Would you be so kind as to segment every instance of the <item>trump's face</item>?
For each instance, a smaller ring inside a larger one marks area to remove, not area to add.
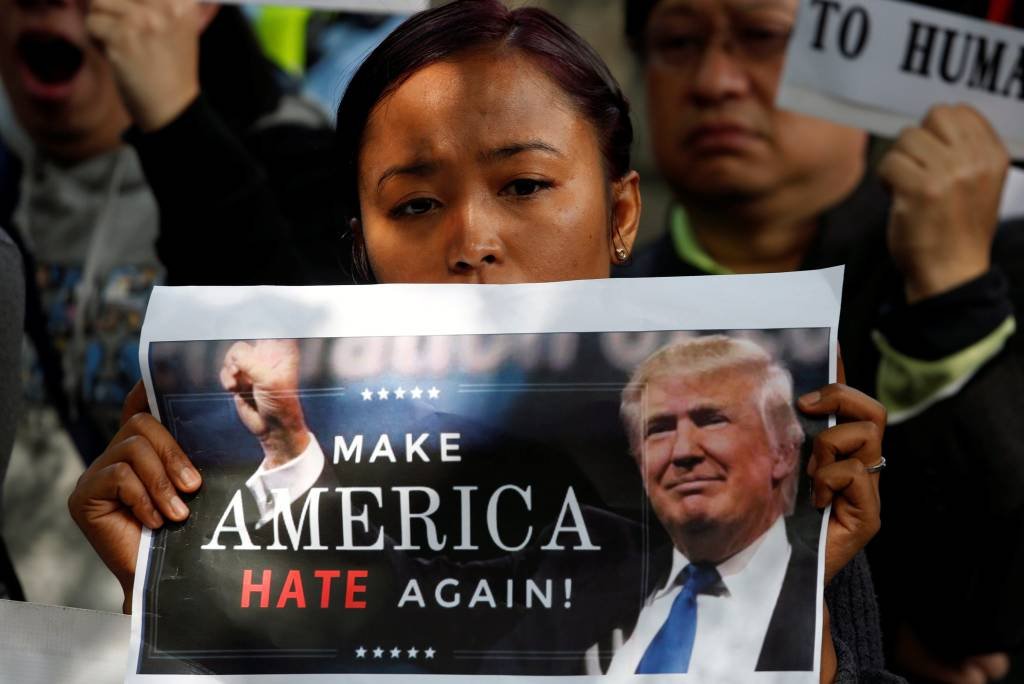
[[[654,511],[676,544],[685,553],[695,537],[708,533],[725,533],[724,546],[745,545],[767,530],[783,511],[780,483],[796,466],[777,451],[768,432],[759,405],[760,379],[732,369],[703,376],[658,376],[646,386],[642,450],[637,456]],[[725,557],[740,549],[727,547],[720,555]],[[723,560],[717,557],[690,560]]]

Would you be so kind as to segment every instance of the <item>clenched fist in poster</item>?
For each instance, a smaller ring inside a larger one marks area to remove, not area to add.
[[[298,456],[308,447],[311,437],[307,428],[298,396],[299,376],[299,349],[297,340],[262,340],[254,342],[236,342],[226,354],[220,374],[220,382],[226,391],[233,393],[238,414],[244,426],[259,439],[265,455],[264,466],[269,469],[284,465]]]

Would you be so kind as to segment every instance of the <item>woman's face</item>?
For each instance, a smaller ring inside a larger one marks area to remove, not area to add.
[[[527,58],[518,53],[489,50],[422,68],[375,108],[368,122],[359,164],[359,191],[363,233],[373,271],[380,282],[444,282],[499,283],[534,282],[607,277],[617,248],[631,249],[641,210],[636,173],[609,184],[594,126],[577,112],[565,94]]]

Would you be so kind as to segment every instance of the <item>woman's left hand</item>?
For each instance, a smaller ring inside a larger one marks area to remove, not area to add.
[[[886,422],[886,411],[882,404],[865,394],[846,385],[836,383],[801,397],[797,405],[803,413],[813,416],[837,415],[837,425],[821,432],[814,441],[812,454],[808,466],[808,474],[813,480],[813,504],[820,508],[833,504],[828,527],[825,560],[825,580],[827,584],[867,543],[880,529],[879,473],[868,473],[868,468],[882,461],[882,438]]]

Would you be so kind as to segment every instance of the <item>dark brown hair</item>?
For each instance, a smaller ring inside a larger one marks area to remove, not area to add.
[[[553,15],[540,8],[509,9],[498,0],[457,0],[452,3],[416,14],[402,24],[379,45],[356,72],[340,104],[337,119],[337,140],[342,197],[349,219],[359,218],[358,167],[364,134],[370,116],[376,105],[422,68],[473,50],[494,46],[515,49],[534,59],[592,124],[597,133],[605,166],[610,180],[620,179],[630,171],[630,153],[634,135],[627,101],[604,61],[586,41]],[[356,235],[356,266],[367,265],[360,235]]]

